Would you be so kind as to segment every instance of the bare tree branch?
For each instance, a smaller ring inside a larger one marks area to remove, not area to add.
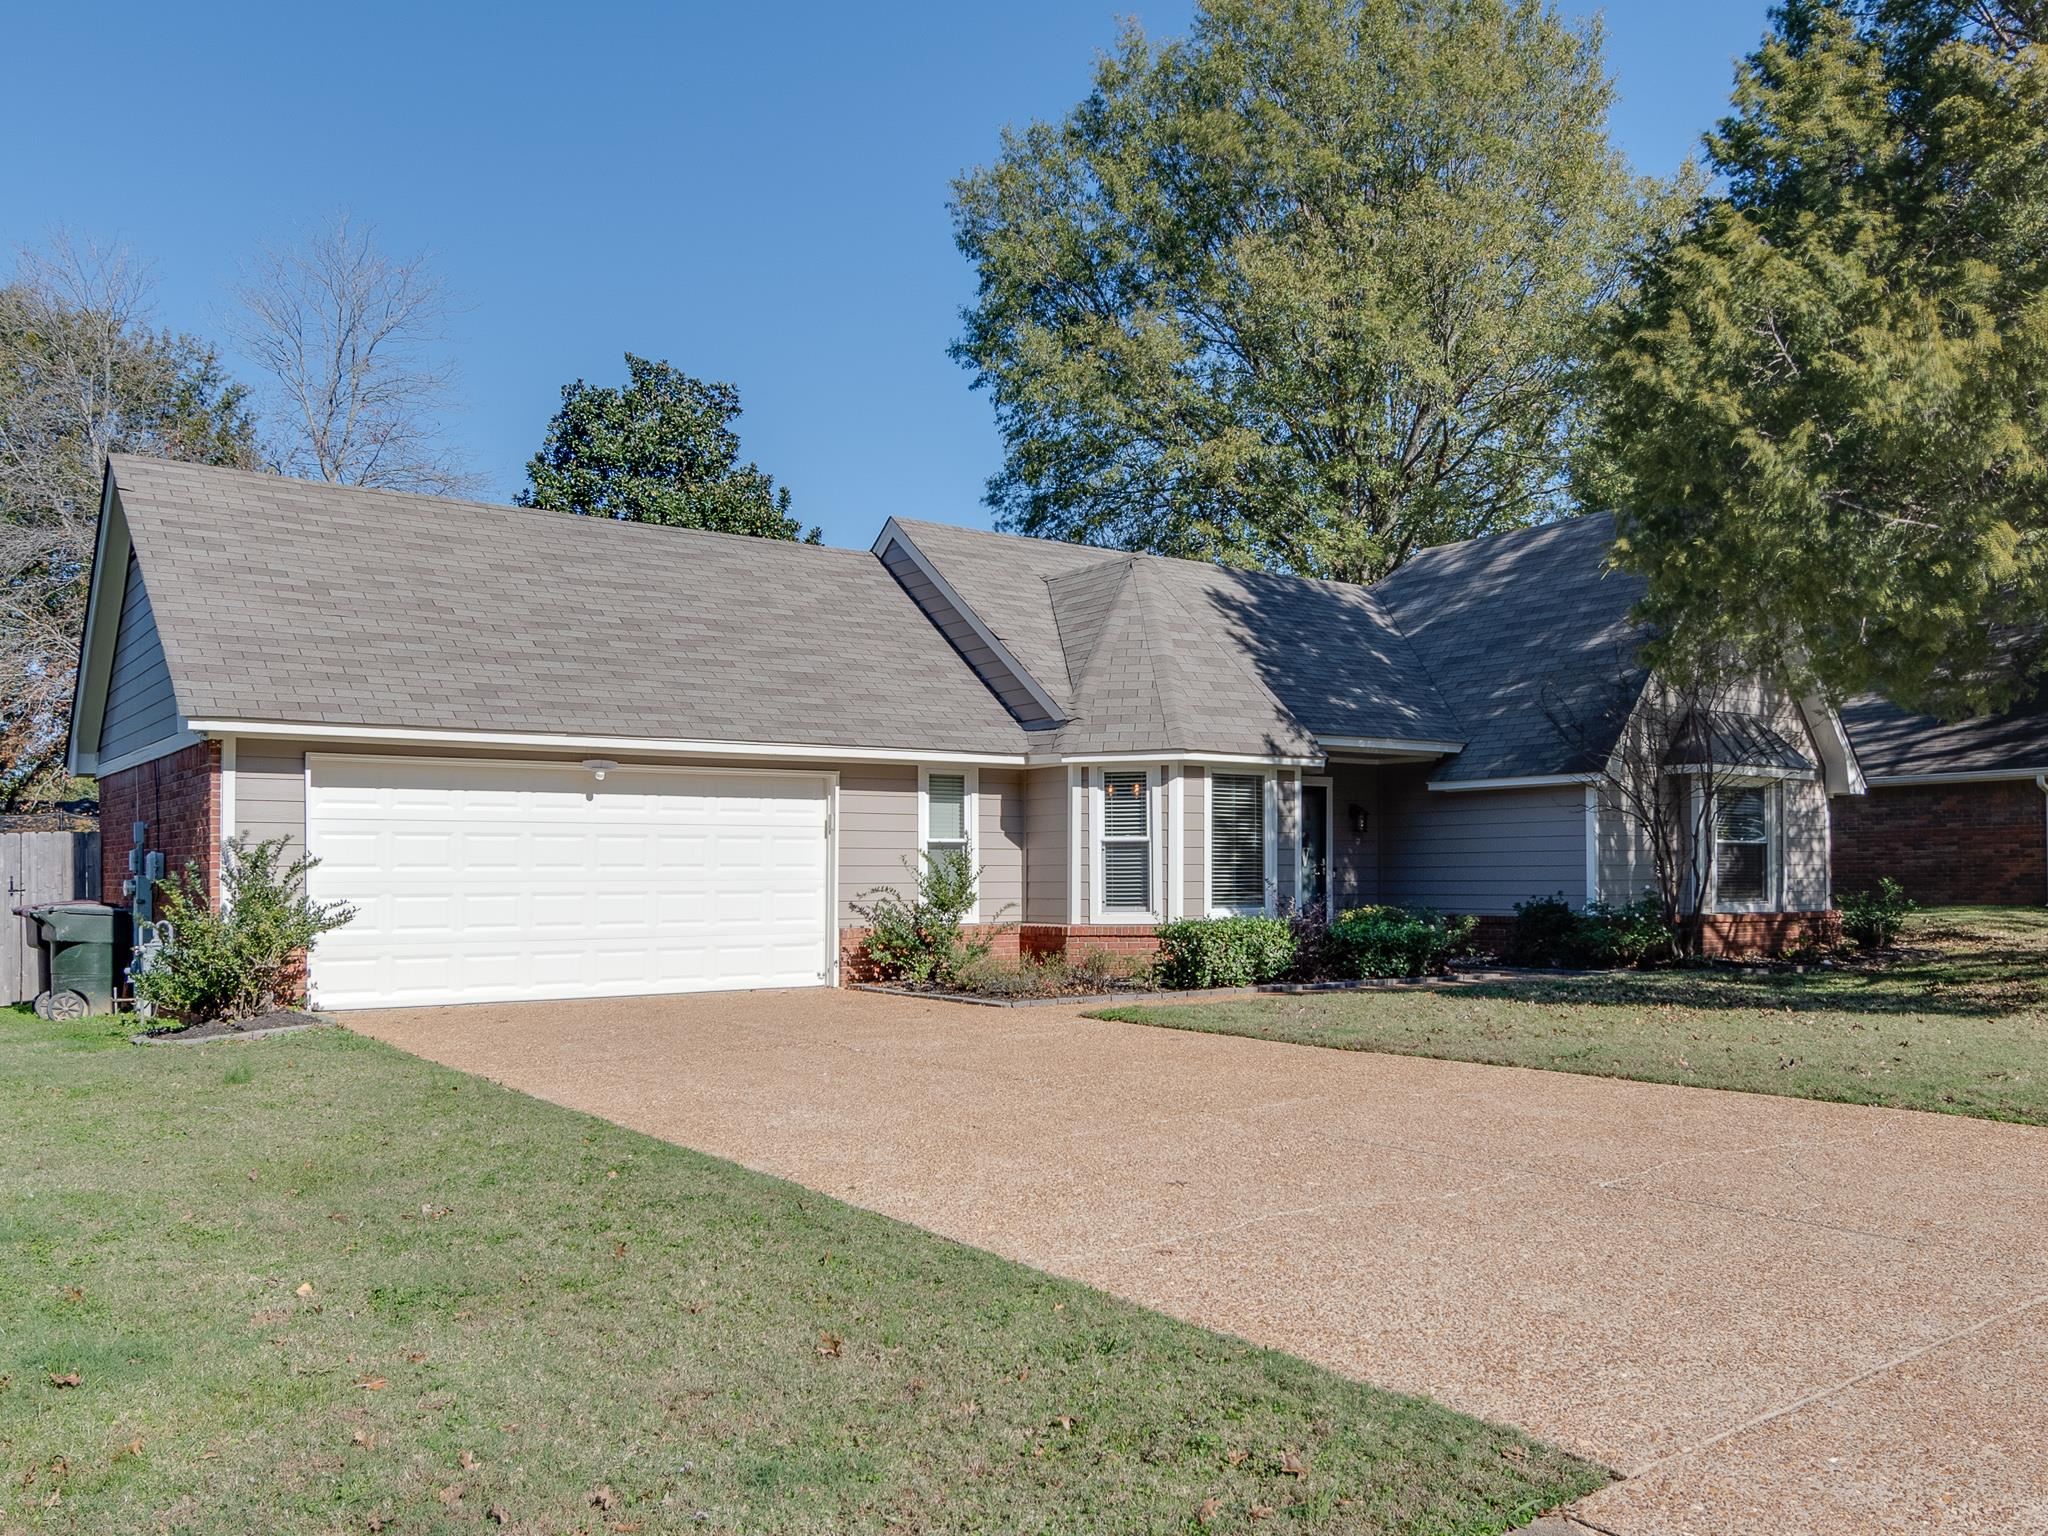
[[[442,419],[451,408],[454,366],[439,350],[452,301],[425,252],[403,260],[382,253],[372,229],[341,213],[296,246],[264,248],[236,292],[242,312],[234,330],[238,347],[271,377],[278,437],[269,451],[279,471],[343,484],[443,494],[472,490],[476,482],[442,434]]]

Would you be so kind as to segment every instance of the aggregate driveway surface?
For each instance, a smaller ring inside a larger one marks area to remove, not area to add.
[[[353,1013],[350,1026],[445,1064],[767,1172],[1197,1322],[1529,1430],[1628,1474],[1572,1512],[1592,1528],[1619,1533],[2048,1533],[2048,1131],[1930,1115],[1297,1046],[1089,1020],[1070,1007],[999,1010],[821,990]]]

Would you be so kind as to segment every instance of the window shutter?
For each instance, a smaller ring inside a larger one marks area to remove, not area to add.
[[[1147,775],[1143,772],[1132,773],[1118,772],[1103,774],[1103,830],[1101,846],[1103,903],[1106,910],[1149,911],[1151,904],[1151,848]]]
[[[1264,780],[1261,776],[1216,774],[1211,778],[1211,893],[1214,906],[1263,909],[1266,902],[1265,857]]]

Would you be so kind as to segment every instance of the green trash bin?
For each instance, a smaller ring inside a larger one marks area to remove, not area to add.
[[[131,919],[128,910],[94,902],[64,902],[16,909],[34,925],[36,937],[47,955],[48,988],[35,999],[34,1010],[40,1016],[54,1020],[113,1012],[115,985],[131,946]]]

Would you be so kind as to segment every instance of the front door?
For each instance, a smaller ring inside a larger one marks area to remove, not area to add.
[[[1328,785],[1304,784],[1302,788],[1302,824],[1301,853],[1302,865],[1301,898],[1304,907],[1325,907],[1329,898],[1329,830],[1330,790]]]

